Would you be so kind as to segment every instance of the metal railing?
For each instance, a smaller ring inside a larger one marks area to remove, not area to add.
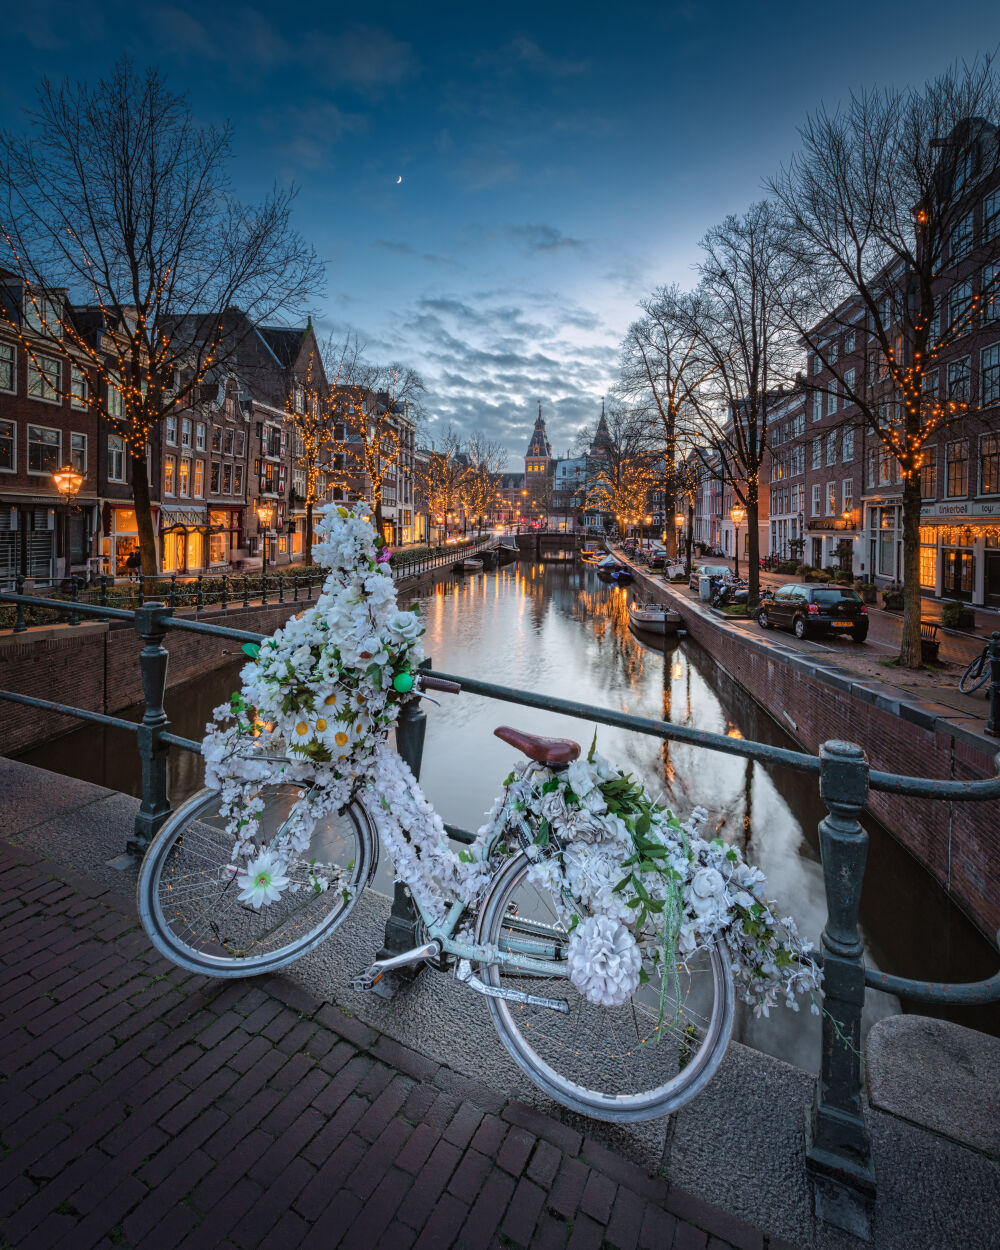
[[[860,820],[870,790],[950,801],[1000,801],[1000,753],[994,759],[999,776],[979,781],[930,780],[870,770],[861,746],[837,741],[823,743],[818,755],[786,749],[430,669],[432,675],[459,683],[466,692],[507,703],[529,707],[816,775],[827,814],[818,825],[828,915],[821,938],[824,985],[821,1067],[815,1102],[808,1123],[806,1156],[818,1217],[864,1238],[869,1236],[876,1189],[871,1143],[863,1115],[861,1025],[866,986],[924,1003],[972,1006],[1000,1000],[1000,972],[983,981],[961,985],[941,984],[896,977],[866,967],[858,923],[868,839]],[[200,743],[173,734],[164,708],[168,655],[164,641],[170,629],[243,642],[261,642],[265,635],[177,617],[167,604],[147,602],[133,611],[97,605],[43,599],[2,592],[0,601],[22,607],[42,605],[52,611],[131,622],[144,644],[139,659],[145,704],[140,723],[2,690],[0,699],[135,732],[142,764],[141,802],[127,850],[141,855],[171,812],[167,786],[167,757],[170,746],[200,753]],[[397,747],[418,777],[427,719],[416,699],[402,707],[396,733]],[[415,914],[405,891],[397,885],[385,936],[386,954],[415,946]],[[1000,685],[1000,638],[994,634],[990,656],[993,686]],[[464,842],[474,835],[448,825],[448,834]]]

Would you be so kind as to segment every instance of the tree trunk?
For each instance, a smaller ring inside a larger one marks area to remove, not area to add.
[[[688,505],[687,532],[686,539],[686,571],[688,578],[690,578],[692,562],[693,523],[694,517],[694,506],[693,501],[689,498]]]
[[[314,505],[312,501],[308,501],[306,505],[304,543],[304,563],[309,567],[313,564],[312,550],[313,522],[313,511]]]
[[[911,473],[903,482],[903,579],[904,593],[903,630],[898,662],[901,667],[914,669],[922,667],[922,654],[920,629],[921,611],[921,601],[919,573],[921,497],[919,473]]]
[[[151,511],[149,486],[146,459],[131,455],[133,498],[139,537],[139,548],[143,575],[156,577],[158,570],[155,534]]]
[[[748,610],[752,610],[757,606],[760,596],[759,537],[759,499],[755,482],[750,482],[747,491],[747,514],[746,518],[748,539],[746,558],[748,566],[747,578],[748,584]]]

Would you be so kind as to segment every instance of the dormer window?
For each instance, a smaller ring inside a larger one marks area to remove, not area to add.
[[[60,322],[60,307],[58,302],[50,297],[26,293],[24,299],[24,319],[27,327],[39,334],[45,333],[51,337],[62,338],[62,328]]]

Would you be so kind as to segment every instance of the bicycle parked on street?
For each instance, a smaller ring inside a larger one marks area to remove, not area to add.
[[[962,693],[971,694],[983,687],[990,681],[991,673],[989,650],[989,644],[983,648],[980,655],[974,658],[968,665],[959,679],[958,688]],[[988,689],[984,693],[989,694]]]

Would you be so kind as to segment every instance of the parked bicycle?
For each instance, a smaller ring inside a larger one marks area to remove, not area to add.
[[[701,838],[702,811],[682,825],[629,776],[571,740],[543,738],[500,725],[494,732],[526,757],[506,777],[486,823],[468,849],[454,850],[440,818],[386,737],[404,702],[434,690],[458,694],[460,686],[412,668],[421,659],[417,614],[395,610],[395,594],[369,523],[336,507],[320,522],[327,539],[314,549],[332,569],[320,600],[256,648],[231,705],[218,709],[203,747],[211,787],[194,796],[168,819],[147,850],[137,883],[140,918],[155,948],[184,969],[225,979],[274,972],[316,948],[345,922],[370,884],[383,846],[416,906],[421,928],[413,950],[365,964],[350,978],[353,989],[366,992],[392,969],[431,961],[487,1000],[494,1025],[513,1059],[537,1086],[574,1111],[609,1120],[634,1121],[666,1115],[699,1093],[721,1064],[733,1026],[736,973],[744,997],[761,1010],[817,989],[820,975],[807,946],[766,899],[764,876],[721,840]]]
[[[958,687],[961,692],[969,694],[974,692],[987,685],[990,680],[991,674],[989,651],[988,645],[983,648],[980,655],[974,658],[968,665],[960,677]]]

